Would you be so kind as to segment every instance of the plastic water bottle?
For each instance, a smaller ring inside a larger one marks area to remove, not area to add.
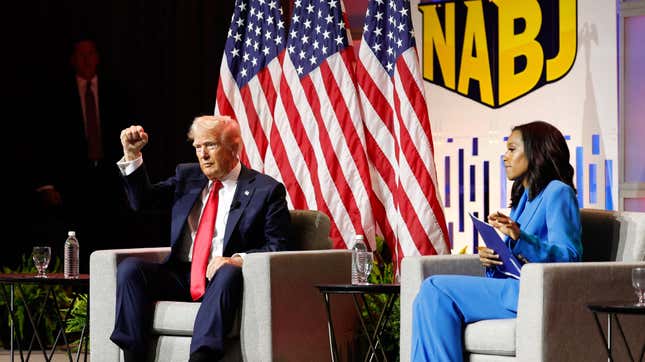
[[[75,231],[69,231],[68,236],[65,242],[64,249],[64,278],[79,278],[79,243],[76,237]]]
[[[357,251],[367,251],[367,248],[364,242],[364,235],[356,235],[354,238],[354,244],[352,248],[352,261],[351,280],[352,284],[357,284],[360,282],[357,269]]]

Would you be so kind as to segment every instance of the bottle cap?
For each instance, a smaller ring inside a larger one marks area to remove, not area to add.
[[[68,231],[68,236],[76,236],[75,231]]]

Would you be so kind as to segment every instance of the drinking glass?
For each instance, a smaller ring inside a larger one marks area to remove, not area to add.
[[[641,267],[632,269],[632,284],[635,290],[635,292],[638,298],[637,306],[645,306],[645,267]]]
[[[39,273],[35,277],[46,278],[46,270],[50,261],[51,255],[51,251],[50,247],[44,246],[35,246],[32,251],[32,257],[36,268]]]
[[[370,251],[357,251],[357,262],[358,260],[357,266],[358,278],[359,284],[368,284],[367,280],[371,272],[373,265],[373,253]]]

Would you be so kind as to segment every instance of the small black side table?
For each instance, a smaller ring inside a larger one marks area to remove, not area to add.
[[[592,311],[599,332],[603,340],[610,361],[614,361],[612,354],[612,346],[611,331],[612,319],[615,321],[631,361],[635,361],[627,340],[624,333],[618,317],[619,314],[633,314],[645,316],[645,306],[636,305],[632,303],[624,302],[613,302],[605,302],[591,303],[587,305],[588,309]],[[607,337],[604,333],[598,317],[598,313],[607,313]],[[645,341],[644,341],[638,361],[642,361],[645,354]]]
[[[53,286],[67,286],[72,287],[74,294],[71,305],[73,305],[78,296],[78,290],[88,291],[89,283],[89,274],[82,274],[77,278],[65,278],[62,273],[49,273],[46,278],[37,277],[33,274],[0,274],[0,291],[9,311],[11,323],[11,361],[14,361],[14,344],[13,340],[15,337],[18,347],[21,361],[29,361],[35,338],[42,351],[45,360],[50,362],[61,337],[67,348],[67,353],[70,362],[73,361],[68,339],[65,331],[66,323],[72,308],[68,310],[65,316],[61,316],[60,307],[53,291]],[[34,331],[26,356],[23,355],[23,343],[15,332],[14,322],[16,318],[14,308],[16,286],[20,295],[29,321]],[[56,338],[50,352],[48,353],[38,332],[38,326],[47,307],[54,308],[58,329]],[[45,296],[42,301],[42,305],[37,309],[39,314],[35,315],[30,309],[25,297],[23,284],[35,284],[45,289]],[[81,342],[76,357],[77,362],[80,357],[80,353],[87,338],[86,331],[89,324],[86,320],[80,338]],[[87,362],[87,348],[85,348],[84,358]],[[5,289],[8,284],[9,292]]]
[[[365,359],[366,361],[375,358],[378,362],[377,350],[380,350],[383,360],[387,360],[380,338],[385,326],[389,319],[395,301],[398,297],[400,293],[400,284],[325,284],[316,286],[322,294],[326,309],[328,320],[328,325],[332,362],[339,361],[330,308],[330,294],[351,294],[360,320],[363,331],[367,338],[369,345],[368,353]],[[370,320],[370,322],[374,322],[371,311],[365,298],[365,294],[387,294],[388,297],[385,304],[380,312],[373,331],[369,331],[367,327],[366,320],[363,318],[358,300],[360,298]]]

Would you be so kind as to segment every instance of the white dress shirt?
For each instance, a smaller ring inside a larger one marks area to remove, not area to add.
[[[218,197],[218,208],[209,262],[215,257],[223,255],[223,240],[229,213],[237,185],[238,180],[241,169],[241,163],[238,162],[236,166],[225,176],[220,180],[223,187],[219,190]],[[209,180],[208,184],[202,191],[200,196],[189,213],[183,233],[182,237],[180,250],[178,255],[179,260],[191,262],[192,258],[193,245],[203,210],[208,198],[213,182]],[[132,161],[126,161],[123,157],[117,164],[123,176],[129,175],[143,164],[142,156]],[[239,256],[244,257],[244,253],[238,253]]]

